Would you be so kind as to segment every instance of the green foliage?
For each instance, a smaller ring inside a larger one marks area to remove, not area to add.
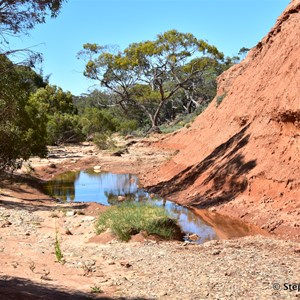
[[[51,17],[56,17],[60,10],[62,4],[65,0],[4,0],[0,2],[0,24],[1,38],[6,41],[5,35],[13,35],[18,33],[22,33],[26,34],[28,30],[32,29],[37,24],[45,22],[45,18],[49,13]]]
[[[168,107],[168,103],[175,101],[189,113],[199,105],[198,100],[211,99],[210,90],[215,91],[215,79],[224,60],[224,56],[213,46],[202,40],[199,40],[190,33],[181,33],[175,30],[171,30],[157,36],[156,40],[130,44],[123,52],[110,52],[108,47],[104,47],[93,44],[84,44],[84,50],[80,52],[80,56],[88,59],[84,74],[89,78],[100,81],[101,86],[107,89],[113,96],[114,102],[119,105],[127,116],[133,109],[143,116],[139,119],[143,124],[146,117],[151,127],[155,127],[166,120],[163,110]]]
[[[51,145],[55,145],[68,142],[79,142],[84,140],[84,135],[82,132],[81,121],[79,116],[70,114],[55,113],[54,115],[48,115],[47,130],[47,143]]]
[[[195,111],[189,114],[181,114],[176,117],[175,120],[170,123],[166,123],[160,126],[160,129],[162,133],[170,133],[180,129],[184,127],[190,127],[190,125],[195,119],[195,118],[205,110],[208,104],[207,102],[205,103],[204,103],[195,109]]]
[[[34,155],[43,157],[47,154],[46,141],[47,141],[46,126],[46,113],[40,106],[38,101],[35,102],[31,100],[31,95],[37,92],[38,88],[47,88],[43,78],[31,69],[36,59],[40,59],[42,55],[35,53],[30,49],[20,50],[11,50],[6,35],[11,37],[17,34],[25,34],[37,24],[45,22],[46,16],[56,17],[60,10],[64,0],[4,0],[0,2],[0,108],[0,170],[19,167],[21,162]],[[8,56],[16,53],[29,54],[27,65],[18,65],[14,64],[9,60]]]
[[[0,55],[0,141],[0,170],[12,167],[14,168],[18,166],[20,161],[34,155],[45,156],[47,152],[46,143],[46,126],[43,114],[40,114],[38,109],[34,104],[29,101],[30,93],[33,93],[39,86],[35,85],[43,82],[38,80],[38,75],[28,68],[15,65],[4,55]]]
[[[63,258],[63,256],[60,246],[60,241],[58,236],[58,232],[56,232],[55,241],[55,255],[58,262],[62,262]]]
[[[56,86],[48,85],[46,87],[38,89],[31,97],[31,102],[38,108],[40,112],[46,113],[47,115],[51,115],[57,113],[62,113],[71,114],[76,112],[76,109],[73,103],[73,95],[69,92],[65,92],[60,88]]]
[[[82,126],[80,118],[77,114],[77,110],[73,103],[73,95],[69,92],[65,92],[60,88],[55,86],[47,85],[46,87],[38,89],[30,98],[30,102],[37,110],[39,115],[43,116],[47,125],[47,142],[52,145],[67,142],[78,142],[83,140],[84,136],[82,132]]]
[[[145,203],[140,203],[133,202],[129,203],[123,203],[119,205],[110,207],[103,213],[99,217],[96,228],[98,234],[104,231],[108,228],[110,228],[114,234],[124,241],[128,241],[132,234],[136,234],[142,231],[145,231],[149,234],[156,234],[167,239],[171,239],[175,233],[174,223],[170,226],[169,217],[164,209],[164,208]]]
[[[218,107],[222,102],[227,95],[227,92],[224,92],[223,94],[217,97],[216,102],[216,107]]]
[[[101,289],[102,288],[96,285],[93,286],[91,286],[91,291],[89,292],[94,293],[103,293],[103,290]]]
[[[83,134],[87,137],[88,137],[93,134],[98,132],[99,133],[112,132],[116,131],[116,127],[117,123],[113,116],[111,115],[109,111],[95,108],[91,108],[90,107],[86,108],[82,116],[81,117],[81,121]]]
[[[75,105],[78,110],[79,114],[83,114],[85,109],[88,108],[106,109],[110,108],[111,105],[114,105],[114,101],[113,96],[104,92],[97,90],[95,90],[91,92],[91,93],[73,97],[73,101]]]
[[[122,120],[118,120],[118,123],[116,128],[119,133],[124,135],[129,134],[130,134],[138,128],[138,122],[137,120],[121,119]]]
[[[118,132],[125,135],[130,133],[138,128],[140,123],[140,115],[137,114],[135,110],[131,110],[128,114],[129,115],[125,115],[118,106],[114,105],[114,98],[112,95],[96,90],[89,94],[78,97],[75,97],[75,104],[79,112],[81,120],[82,131],[86,138],[90,138],[97,132],[109,134],[113,132]]]
[[[246,56],[250,50],[250,48],[243,47],[239,50],[238,55],[239,60],[243,60]]]
[[[104,150],[112,149],[116,148],[116,146],[113,141],[110,137],[110,136],[105,133],[96,132],[94,135],[93,140],[94,144],[99,148],[97,149]]]

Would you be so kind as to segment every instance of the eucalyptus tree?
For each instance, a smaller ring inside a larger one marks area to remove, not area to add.
[[[0,55],[0,145],[0,171],[7,168],[13,167],[17,167],[19,163],[22,159],[27,159],[33,155],[43,156],[47,154],[46,141],[46,125],[43,114],[40,114],[38,108],[28,102],[31,93],[34,93],[37,88],[44,85],[39,76],[29,68],[15,65],[4,55]]]
[[[36,24],[43,23],[45,22],[46,16],[50,14],[50,17],[56,17],[61,9],[62,3],[66,0],[0,0],[0,29],[1,45],[8,44],[7,36],[13,36],[23,34],[27,34],[29,30],[33,29]]]
[[[223,54],[215,47],[189,33],[181,33],[175,30],[171,30],[157,36],[154,41],[147,41],[131,44],[123,51],[114,51],[106,46],[100,46],[96,44],[85,44],[78,56],[87,60],[84,75],[92,79],[99,81],[101,86],[111,91],[117,96],[116,103],[120,105],[125,113],[132,109],[137,109],[145,113],[153,129],[159,125],[161,109],[181,91],[184,91],[186,95],[194,104],[199,100],[194,98],[193,92],[197,87],[197,81],[204,77],[207,67],[210,66],[212,61],[218,62],[223,60]]]
[[[7,168],[16,167],[21,160],[27,159],[32,155],[44,156],[47,152],[46,143],[46,124],[42,114],[39,112],[38,108],[31,104],[29,100],[31,94],[41,87],[45,87],[46,84],[41,76],[37,75],[29,66],[32,66],[34,59],[41,57],[28,49],[29,55],[28,66],[15,64],[8,58],[11,54],[20,52],[24,53],[24,49],[11,49],[9,42],[10,37],[20,36],[28,33],[36,24],[45,23],[47,14],[51,17],[56,17],[60,10],[64,0],[0,0],[0,171]]]

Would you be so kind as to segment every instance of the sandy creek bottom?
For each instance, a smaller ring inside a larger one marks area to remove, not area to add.
[[[63,173],[55,177],[44,185],[45,193],[54,197],[63,202],[96,202],[105,205],[114,205],[118,203],[120,199],[126,199],[126,201],[144,201],[153,203],[154,205],[163,206],[171,216],[177,219],[182,231],[188,234],[196,234],[200,237],[194,242],[199,243],[214,239],[239,237],[248,235],[259,234],[264,234],[264,232],[254,226],[250,226],[242,222],[225,217],[218,214],[209,212],[205,210],[191,209],[148,193],[139,187],[139,181],[137,176],[133,174],[115,174],[107,172],[101,172],[96,169],[89,169],[80,171]]]

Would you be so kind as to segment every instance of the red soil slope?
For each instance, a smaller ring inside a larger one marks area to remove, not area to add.
[[[241,218],[278,234],[287,234],[291,237],[300,238],[300,92],[300,0],[294,0],[279,18],[269,34],[250,51],[246,59],[223,74],[218,79],[218,95],[204,113],[197,118],[190,128],[185,128],[161,141],[157,146],[163,148],[178,149],[179,153],[169,161],[143,178],[145,185],[158,185],[153,190],[176,199],[179,203],[202,207],[215,207],[218,212]],[[223,98],[221,105],[216,103]]]

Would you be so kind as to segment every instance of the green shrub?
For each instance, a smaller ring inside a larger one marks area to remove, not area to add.
[[[84,136],[81,131],[82,129],[78,115],[66,114],[58,113],[54,113],[51,117],[50,115],[47,125],[47,132],[48,144],[53,145],[68,142],[79,142],[84,140]]]
[[[103,150],[111,149],[116,148],[116,146],[113,141],[109,136],[109,135],[105,133],[100,133],[98,132],[94,134],[93,141],[98,148],[98,149]]]
[[[0,145],[0,171],[6,169],[12,168],[12,169],[21,167],[22,160],[26,160],[31,156],[36,156],[45,157],[47,153],[46,142],[46,123],[44,115],[39,113],[38,109],[35,104],[29,101],[30,94],[35,92],[38,87],[37,82],[42,81],[41,77],[28,67],[15,65],[4,55],[0,55]]]
[[[117,237],[124,241],[128,241],[132,235],[145,230],[148,234],[155,234],[167,239],[173,238],[177,236],[179,227],[177,226],[176,221],[170,218],[164,208],[145,203],[139,203],[136,202],[132,203],[123,203],[119,205],[110,207],[106,211],[100,215],[96,226],[97,234],[98,234],[104,231],[109,227]]]
[[[222,102],[226,96],[227,94],[227,92],[224,92],[223,94],[217,97],[216,102],[216,107],[218,107]]]
[[[131,134],[134,130],[138,129],[138,122],[135,120],[119,120],[118,119],[119,123],[117,126],[117,131],[124,135],[129,134]]]
[[[91,288],[90,292],[93,293],[103,293],[103,290],[101,289],[102,288],[96,285],[93,286],[91,286]]]
[[[112,115],[109,111],[103,109],[93,108],[87,107],[84,112],[81,116],[81,120],[82,130],[83,134],[87,137],[96,133],[116,132],[116,121]]]
[[[162,133],[170,133],[180,129],[185,126],[187,128],[189,128],[191,123],[195,120],[195,118],[203,112],[207,107],[209,103],[205,103],[196,108],[194,112],[189,114],[179,114],[173,122],[169,124],[164,124],[160,126],[160,129]]]
[[[60,246],[60,240],[59,242],[58,232],[56,232],[55,241],[55,255],[58,262],[62,262],[63,256]]]

